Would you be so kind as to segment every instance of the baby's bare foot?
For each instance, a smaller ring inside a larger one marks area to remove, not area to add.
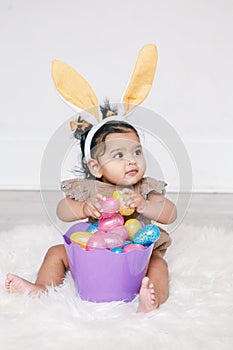
[[[144,277],[142,281],[141,288],[139,294],[139,304],[137,312],[142,312],[146,313],[152,311],[157,308],[158,308],[159,304],[159,302],[158,298],[155,293],[153,283],[149,283],[149,279],[148,277]]]
[[[9,273],[8,273],[6,277],[5,286],[6,290],[10,293],[19,294],[27,294],[31,296],[39,296],[40,292],[42,292],[46,290],[46,288],[42,286],[36,285],[16,275]]]

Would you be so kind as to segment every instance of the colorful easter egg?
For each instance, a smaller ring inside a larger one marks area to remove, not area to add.
[[[135,234],[133,238],[133,243],[137,244],[141,244],[147,246],[155,242],[159,239],[160,235],[160,231],[158,227],[156,225],[150,224],[148,225],[146,225],[138,230]]]
[[[136,244],[130,243],[132,244],[129,244],[124,247],[123,248],[123,252],[127,253],[128,252],[134,250],[143,250],[147,249],[142,245],[140,244]]]
[[[125,226],[128,231],[128,239],[131,240],[132,240],[135,234],[142,226],[141,222],[139,220],[135,219],[129,219],[125,222]]]
[[[112,248],[111,251],[117,254],[123,253],[123,249],[119,247],[114,247],[116,248]]]
[[[100,202],[102,209],[102,216],[107,217],[105,216],[110,216],[115,213],[118,212],[119,208],[119,203],[116,199],[112,198],[108,198],[104,200],[101,200]]]
[[[103,235],[105,241],[107,245],[107,248],[110,249],[117,247],[122,247],[124,243],[124,239],[118,234],[110,233],[105,233],[105,235]]]
[[[110,228],[108,231],[108,233],[114,233],[120,235],[123,239],[123,240],[127,239],[128,235],[128,232],[126,227],[122,225],[120,225],[113,228]]]
[[[90,223],[85,221],[86,222],[79,222],[73,225],[71,229],[68,231],[66,233],[63,237],[66,243],[69,244],[71,243],[70,239],[70,235],[71,237],[72,233],[79,232],[85,232],[90,225],[91,225]]]
[[[119,204],[119,210],[120,214],[124,216],[128,216],[133,214],[135,210],[134,208],[129,208],[124,204],[124,200],[122,199],[127,195],[118,190],[114,191],[114,192],[112,197],[118,200]]]
[[[87,241],[94,235],[90,232],[86,232],[87,231],[83,232],[74,232],[70,237],[70,241],[76,243],[82,248],[86,249],[86,247]]]
[[[87,251],[91,251],[97,248],[107,248],[107,242],[106,244],[105,238],[103,234],[99,233],[100,234],[95,234],[91,237],[90,237],[88,241],[87,240],[86,249]]]
[[[113,214],[112,216],[104,218],[101,218],[99,222],[98,226],[101,230],[108,231],[108,230],[117,226],[123,225],[124,223],[124,219],[122,215],[118,213],[117,214]]]
[[[106,234],[106,231],[104,231],[99,229],[93,234],[96,236],[101,236]]]
[[[132,208],[122,207],[119,211],[121,215],[125,216],[129,216],[133,214],[135,210],[136,209]]]
[[[98,229],[98,222],[97,221],[93,223],[85,230],[88,232],[96,233],[94,232],[98,231],[99,227]]]

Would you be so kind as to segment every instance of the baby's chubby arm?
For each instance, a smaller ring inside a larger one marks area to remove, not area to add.
[[[129,189],[124,189],[122,192],[126,194],[124,201],[127,206],[131,208],[135,208],[138,213],[142,214],[149,219],[158,222],[162,224],[169,224],[173,222],[177,217],[177,213],[176,206],[162,195],[157,193],[153,192],[148,195],[148,199],[146,200],[139,194]]]
[[[100,202],[100,200],[106,198],[98,193],[95,197],[88,198],[87,200],[83,201],[77,201],[74,199],[66,197],[59,202],[57,208],[57,216],[58,216],[60,220],[67,222],[75,221],[80,219],[84,219],[89,217],[93,217],[97,219],[99,219],[101,215],[101,212],[102,208]]]

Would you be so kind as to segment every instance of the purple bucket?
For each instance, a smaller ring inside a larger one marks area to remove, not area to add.
[[[77,223],[68,230],[64,236],[65,246],[72,276],[78,293],[83,300],[94,302],[125,301],[126,302],[132,301],[138,293],[140,288],[142,279],[146,272],[153,249],[153,244],[145,250],[135,250],[124,253],[117,254],[106,249],[96,249],[92,251],[84,251],[78,244],[71,242],[69,238],[72,233],[80,231],[85,231],[89,225],[88,223]]]

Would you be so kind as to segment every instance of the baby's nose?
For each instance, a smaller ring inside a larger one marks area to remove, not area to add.
[[[128,165],[135,164],[136,162],[133,156],[129,157],[128,157],[125,159]]]

